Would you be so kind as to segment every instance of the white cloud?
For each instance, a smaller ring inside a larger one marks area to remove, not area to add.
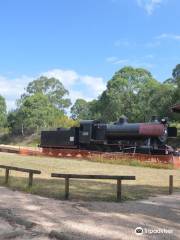
[[[133,44],[126,40],[117,40],[114,42],[114,46],[118,47],[123,46],[123,47],[127,47]]]
[[[144,68],[151,69],[155,67],[155,65],[150,62],[148,62],[154,58],[155,57],[151,54],[149,54],[142,57],[129,59],[120,59],[117,57],[110,57],[106,58],[106,61],[112,64],[121,65],[127,65],[139,68],[140,66],[140,68]]]
[[[144,44],[145,47],[150,48],[155,48],[160,46],[161,44],[161,42],[159,41],[151,41],[153,42],[148,42]]]
[[[86,101],[90,101],[94,99],[93,97],[87,97],[87,95],[81,91],[73,90],[72,91],[71,89],[70,94],[69,96],[71,100],[73,103],[77,100],[76,99],[80,98],[86,100]]]
[[[69,89],[73,87],[77,84],[81,86],[83,88],[87,88],[86,90],[91,96],[96,97],[105,89],[106,85],[103,79],[104,78],[91,76],[85,75],[80,75],[76,72],[73,70],[66,70],[58,69],[54,69],[47,72],[42,73],[42,75],[49,77],[55,77],[61,81],[65,87],[67,87],[70,92],[71,90]]]
[[[149,15],[150,15],[154,12],[155,8],[159,7],[163,2],[165,0],[137,0],[138,5],[143,8],[145,9],[145,10],[148,14]]]
[[[78,98],[82,98],[88,101],[89,101],[97,97],[105,89],[106,85],[102,77],[97,77],[86,75],[81,75],[76,72],[77,71],[71,70],[53,69],[46,72],[40,73],[39,75],[31,77],[27,76],[21,76],[18,78],[9,79],[8,77],[0,76],[0,96],[1,94],[4,98],[5,97],[8,110],[10,110],[14,109],[16,105],[15,104],[16,100],[20,98],[21,94],[25,92],[25,89],[29,82],[37,78],[42,75],[49,77],[54,77],[60,80],[63,84],[69,91],[69,96],[73,102]]]
[[[148,42],[141,42],[143,41],[139,42],[132,41],[126,42],[129,44],[125,45],[122,44],[123,40],[120,40],[116,41],[113,43],[114,47],[124,48],[125,46],[129,48],[133,48],[132,49],[141,47],[154,48],[158,47],[162,44],[161,43],[159,36],[155,38]],[[119,59],[118,58],[113,56],[111,57],[106,58],[106,61],[109,62],[114,62]],[[177,35],[176,37],[178,37]]]
[[[8,110],[11,110],[16,108],[16,102],[13,100],[6,100],[6,105]]]
[[[156,37],[156,39],[170,39],[180,41],[180,35],[174,34],[170,34],[164,33]]]
[[[79,77],[79,76],[75,71],[71,70],[54,69],[52,70],[50,70],[39,75],[43,75],[49,77],[53,77],[58,79],[62,82],[65,87],[68,87],[74,84],[75,84],[75,83]]]
[[[128,63],[130,61],[127,59],[119,59],[112,64],[120,65],[123,65]]]
[[[103,80],[103,78],[99,77],[94,77],[90,76],[86,75],[88,76],[80,76],[80,78],[79,78],[81,82],[89,87],[90,87],[90,89],[94,91],[94,95],[99,95],[101,93],[105,90],[106,85]]]
[[[18,78],[10,79],[6,77],[2,76],[0,76],[0,96],[1,94],[4,98],[5,97],[8,110],[10,110],[14,108],[15,107],[15,103],[16,99],[20,98],[21,94],[25,91],[24,90],[28,83],[29,82],[33,80],[33,78],[26,76],[21,76]]]
[[[154,57],[154,55],[152,54],[148,54],[144,57],[147,59],[153,59]]]
[[[143,62],[139,61],[140,62],[136,61],[138,62],[134,62],[133,65],[135,67],[141,68],[150,69],[154,68],[156,66],[153,64],[148,62],[144,62],[143,60]]]
[[[106,61],[111,63],[118,60],[118,58],[113,56],[112,57],[108,57],[107,56]]]
[[[112,64],[119,65],[127,64],[129,61],[128,59],[121,59],[117,57],[108,57],[107,56],[106,61]]]

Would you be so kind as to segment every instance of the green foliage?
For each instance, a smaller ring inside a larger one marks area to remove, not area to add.
[[[99,106],[99,101],[97,100],[93,100],[89,102],[88,102],[83,99],[77,99],[73,106],[71,108],[71,115],[72,119],[86,120],[89,119],[100,119],[101,117]]]
[[[16,111],[10,113],[8,117],[9,126],[13,129],[13,131],[18,133],[21,132],[22,134],[27,133],[32,133],[41,129],[52,125],[55,117],[62,115],[63,113],[61,112],[52,105],[49,100],[47,96],[46,96],[41,93],[37,93],[35,94],[30,96],[26,96],[21,103],[19,107]]]
[[[173,76],[174,83],[176,87],[176,90],[174,96],[174,102],[178,102],[179,104],[180,100],[180,64],[178,64],[173,70],[172,76]]]
[[[100,102],[99,100],[91,100],[93,101],[89,102],[89,109],[90,119],[98,119],[100,120],[102,118],[100,108],[101,107]]]
[[[71,117],[74,119],[89,119],[90,115],[90,114],[89,110],[90,111],[88,102],[86,100],[82,99],[77,99],[74,104],[71,108]]]
[[[53,123],[53,118],[60,114],[60,112],[52,105],[47,96],[42,94],[43,93],[37,93],[35,94],[30,96],[25,98],[25,99],[20,107],[19,111],[20,113],[23,117],[23,123],[26,128],[33,129],[33,131],[36,126],[37,130],[41,128],[45,128]]]
[[[7,120],[6,104],[4,97],[3,98],[0,94],[0,128],[4,128],[6,124]]]
[[[10,128],[12,133],[17,134],[21,134],[23,135],[30,134],[41,131],[43,129],[55,128],[60,126],[67,127],[74,125],[74,121],[69,119],[64,113],[65,108],[69,107],[70,103],[70,99],[66,99],[63,97],[69,93],[64,87],[60,81],[54,78],[40,77],[40,78],[29,83],[26,89],[26,93],[22,95],[20,99],[17,102],[17,109],[9,113],[8,118],[8,124]]]
[[[6,127],[6,117],[11,132],[22,135],[41,131],[43,129],[50,129],[58,127],[70,127],[78,124],[77,120],[86,119],[101,119],[107,122],[116,121],[122,115],[126,115],[130,121],[134,122],[149,121],[152,115],[157,115],[162,117],[167,116],[172,120],[178,122],[179,114],[175,114],[170,111],[170,107],[174,104],[180,102],[180,63],[172,70],[172,77],[161,83],[152,77],[150,72],[141,68],[135,68],[128,66],[121,69],[115,73],[111,80],[108,81],[106,90],[101,94],[97,100],[87,101],[83,99],[77,99],[73,106],[71,108],[71,120],[65,114],[65,110],[70,106],[71,102],[69,98],[67,97],[69,93],[58,79],[52,78],[48,78],[43,76],[29,83],[26,89],[26,91],[17,102],[17,108],[9,113],[7,119],[6,114],[6,106],[4,98],[0,96],[0,128]]]
[[[67,128],[75,126],[78,126],[79,124],[80,123],[76,120],[74,120],[63,114],[64,115],[58,115],[54,118],[53,119],[52,127],[51,125],[50,128],[55,128],[60,127]]]
[[[143,120],[148,121],[151,117],[151,116],[155,115],[163,117],[165,116],[170,117],[171,113],[170,110],[170,106],[172,106],[173,102],[174,89],[173,84],[164,83],[160,83],[154,80],[154,81],[151,80],[146,83],[142,88],[140,92],[137,97],[138,99],[136,108],[139,108],[140,120]]]
[[[178,85],[180,78],[180,64],[177,64],[175,68],[173,70],[172,75],[174,79],[174,80]]]
[[[116,72],[112,79],[107,83],[107,89],[103,93],[100,98],[101,112],[103,119],[110,121],[114,121],[118,119],[122,114],[126,115],[129,119],[131,121],[144,120],[144,117],[150,114],[149,110],[151,110],[151,99],[156,91],[157,91],[158,83],[155,79],[153,79],[150,73],[146,70],[139,68],[135,69],[131,67],[123,67],[120,71]],[[147,110],[145,114],[143,109],[145,106]]]
[[[107,121],[115,121],[122,115],[126,115],[130,121],[149,121],[152,115],[166,116],[172,116],[169,110],[174,100],[174,96],[176,89],[172,81],[166,81],[165,83],[161,83],[156,80],[152,77],[151,73],[144,69],[128,67],[124,67],[116,73],[108,83],[107,88],[100,97],[99,102],[99,108],[103,119]]]
[[[153,115],[157,115],[161,117],[167,116],[172,120],[177,120],[177,116],[170,111],[170,107],[175,103],[180,100],[180,63],[173,71],[173,77],[167,80],[162,83],[153,78],[150,72],[146,70],[141,68],[125,67],[116,72],[112,78],[107,84],[107,88],[101,95],[98,100],[94,100],[90,102],[88,102],[82,99],[77,99],[75,103],[71,109],[72,119],[102,119],[106,121],[116,121],[122,115],[126,115],[130,121],[149,121]]]
[[[71,104],[71,103],[70,99],[64,97],[69,94],[68,90],[65,89],[63,85],[58,79],[54,78],[49,78],[42,76],[41,77],[29,83],[26,89],[26,93],[22,95],[20,102],[19,100],[20,105],[21,103],[26,97],[34,95],[40,93],[38,94],[42,94],[48,97],[49,100],[52,105],[57,108],[64,111],[64,109],[69,107]]]

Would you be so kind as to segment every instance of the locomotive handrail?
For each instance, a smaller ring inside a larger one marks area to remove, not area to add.
[[[67,200],[69,197],[69,180],[70,178],[77,179],[104,179],[117,180],[117,201],[121,201],[122,199],[122,185],[121,181],[124,180],[136,180],[136,177],[134,176],[127,176],[105,175],[101,175],[77,174],[71,174],[55,173],[51,173],[51,177],[62,178],[66,179],[65,180],[65,199]]]
[[[31,187],[33,182],[33,174],[41,174],[41,171],[37,170],[24,168],[9,166],[4,165],[0,165],[0,168],[5,169],[5,184],[7,184],[8,183],[10,170],[16,171],[29,173],[28,184],[29,187]]]

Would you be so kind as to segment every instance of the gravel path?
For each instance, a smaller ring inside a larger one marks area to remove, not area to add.
[[[180,239],[180,211],[180,193],[173,194],[172,196],[160,196],[147,199],[149,200],[134,201],[130,201],[122,203],[96,202],[61,201],[10,190],[4,187],[0,187],[0,240],[11,239],[24,240],[28,239],[43,240],[50,239],[73,240],[78,240],[82,239],[87,240],[115,240],[120,239],[125,240],[148,239],[171,239],[173,240]],[[146,229],[160,231],[160,229],[170,230],[170,233],[145,233],[141,236],[137,236],[135,233],[135,228],[141,226],[146,232]]]

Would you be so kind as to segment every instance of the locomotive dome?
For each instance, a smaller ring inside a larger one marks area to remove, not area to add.
[[[128,123],[128,118],[124,115],[120,116],[120,117],[118,121],[118,122],[115,123],[117,124],[121,124]]]

